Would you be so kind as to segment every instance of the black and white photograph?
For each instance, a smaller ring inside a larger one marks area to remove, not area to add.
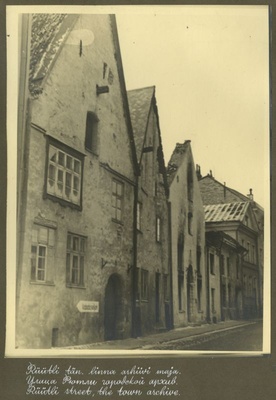
[[[7,127],[8,131],[7,294],[6,357],[56,357],[105,355],[174,355],[186,357],[192,354],[261,355],[270,353],[270,124],[269,5],[250,6],[93,6],[89,7],[51,6],[7,6]]]

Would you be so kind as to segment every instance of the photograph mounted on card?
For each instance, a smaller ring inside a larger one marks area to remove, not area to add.
[[[221,355],[254,356],[270,353],[270,214],[269,161],[269,6],[182,6],[99,6],[77,7],[7,6],[8,58],[8,152],[7,317],[6,357],[88,357],[99,356],[109,357]]]

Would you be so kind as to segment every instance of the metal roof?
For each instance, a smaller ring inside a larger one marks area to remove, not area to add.
[[[241,221],[243,220],[247,210],[249,202],[231,202],[233,203],[224,204],[204,205],[205,218],[205,222],[212,222],[235,221]]]

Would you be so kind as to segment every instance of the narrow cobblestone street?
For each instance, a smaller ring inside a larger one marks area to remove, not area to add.
[[[158,346],[151,347],[151,349],[166,350],[183,350],[228,351],[262,351],[262,322],[256,322],[256,323],[248,325],[234,327],[230,329],[220,330],[200,335],[192,336],[188,338],[180,339],[164,343]]]
[[[166,332],[149,335],[136,338],[130,338],[122,340],[117,340],[94,343],[76,346],[66,347],[69,349],[81,350],[81,352],[87,350],[171,350],[175,351],[182,350],[204,350],[227,351],[262,351],[262,321],[237,321],[231,320],[214,324],[206,324],[195,326],[190,326],[179,328]]]

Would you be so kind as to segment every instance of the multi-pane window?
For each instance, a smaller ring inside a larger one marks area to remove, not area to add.
[[[47,194],[54,196],[79,206],[81,205],[82,159],[75,156],[51,144],[49,146],[48,170],[47,181]]]
[[[148,300],[149,296],[149,281],[148,283],[149,278],[149,274],[148,270],[141,269],[141,300]]]
[[[141,230],[141,215],[142,205],[139,201],[137,204],[137,228],[140,232]]]
[[[183,300],[184,280],[184,274],[182,273],[178,273],[178,310],[181,311],[183,310]]]
[[[187,179],[188,195],[188,199],[189,201],[193,201],[193,167],[191,163],[190,162],[188,166]]]
[[[188,232],[191,236],[193,234],[192,231],[192,227],[193,215],[190,211],[188,214]]]
[[[122,221],[122,217],[123,197],[123,184],[117,180],[113,180],[112,183],[112,218],[117,221]]]
[[[43,226],[35,225],[32,231],[31,259],[31,281],[36,282],[52,282],[53,277],[52,275],[53,255],[55,239],[54,236],[55,232],[54,229],[48,228]]]
[[[166,273],[163,277],[164,289],[164,299],[165,301],[169,301],[170,297],[170,296],[169,279],[167,274]]]
[[[211,303],[212,311],[214,314],[215,310],[215,290],[213,287],[211,290]]]
[[[220,267],[221,275],[225,275],[225,259],[224,255],[221,255],[220,258]]]
[[[252,245],[252,263],[255,263],[255,247],[256,246]]]
[[[178,271],[183,271],[184,269],[183,259],[184,251],[184,239],[183,234],[180,234],[178,238],[177,253],[177,259]]]
[[[157,242],[161,242],[161,221],[160,217],[157,217],[156,220],[156,240]]]
[[[211,274],[213,274],[214,276],[215,272],[214,259],[214,254],[210,253],[209,259],[210,261],[210,270]]]
[[[226,258],[227,264],[227,276],[230,277],[230,258],[228,257]]]
[[[66,267],[66,281],[67,285],[72,286],[84,286],[84,262],[86,242],[86,238],[82,236],[76,235],[72,233],[68,233],[67,238],[67,244]]]

